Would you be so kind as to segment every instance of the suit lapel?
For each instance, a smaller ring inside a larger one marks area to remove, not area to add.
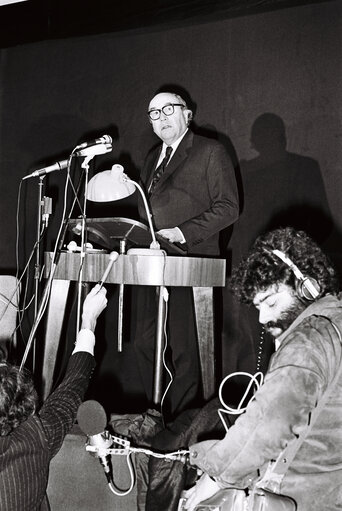
[[[155,149],[151,155],[151,156],[147,164],[146,175],[147,176],[146,181],[146,190],[148,190],[152,181],[155,169],[160,155],[162,150],[162,145],[161,145]]]
[[[158,183],[159,185],[165,182],[175,171],[187,157],[190,149],[191,149],[193,142],[193,133],[189,130],[184,137],[173,155]]]

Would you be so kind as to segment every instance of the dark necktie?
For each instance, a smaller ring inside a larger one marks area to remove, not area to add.
[[[172,152],[172,148],[171,146],[167,146],[164,158],[163,159],[159,166],[155,169],[152,181],[149,188],[149,194],[150,196],[153,192],[166,167],[169,160]]]

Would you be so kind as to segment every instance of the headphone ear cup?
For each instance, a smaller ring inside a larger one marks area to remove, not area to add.
[[[305,277],[301,280],[296,278],[296,290],[298,298],[303,300],[312,301],[316,300],[319,296],[321,292],[321,288],[316,280],[310,277]]]
[[[296,291],[298,298],[304,300],[309,301],[313,301],[317,299],[320,295],[322,291],[319,284],[316,279],[309,277],[304,276],[300,270],[287,255],[278,249],[275,249],[271,251],[274,254],[284,262],[292,271],[295,277],[295,285]]]

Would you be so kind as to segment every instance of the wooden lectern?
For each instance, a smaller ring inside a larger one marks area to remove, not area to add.
[[[160,403],[162,388],[162,369],[163,333],[162,329],[164,309],[162,303],[162,288],[170,286],[193,287],[200,360],[201,366],[204,398],[208,399],[215,394],[215,360],[213,314],[213,287],[223,287],[225,283],[225,260],[219,259],[162,255],[148,255],[133,254],[120,254],[113,265],[106,281],[107,284],[156,286],[160,288],[156,340],[154,378],[154,403]],[[43,396],[47,397],[50,392],[63,321],[70,281],[78,281],[81,258],[80,253],[61,252],[52,284],[46,324],[46,337],[43,360]],[[100,280],[109,262],[109,254],[92,252],[85,253],[83,268],[83,281],[95,283]],[[52,253],[46,252],[45,257],[45,272],[48,276],[51,267]]]

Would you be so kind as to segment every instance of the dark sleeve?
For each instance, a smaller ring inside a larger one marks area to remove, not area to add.
[[[230,158],[223,145],[217,143],[210,148],[209,158],[206,163],[205,173],[206,185],[210,202],[209,207],[204,211],[198,215],[178,225],[182,232],[189,246],[195,245],[209,238],[232,224],[237,220],[239,213],[239,204],[237,186],[234,169]]]
[[[52,394],[47,398],[38,415],[45,433],[52,457],[57,453],[61,446],[65,436],[71,429],[75,420],[78,408],[82,401],[86,390],[87,390],[92,373],[95,366],[95,360],[93,356],[86,352],[78,352],[71,356],[68,365],[65,376],[62,382]]]

